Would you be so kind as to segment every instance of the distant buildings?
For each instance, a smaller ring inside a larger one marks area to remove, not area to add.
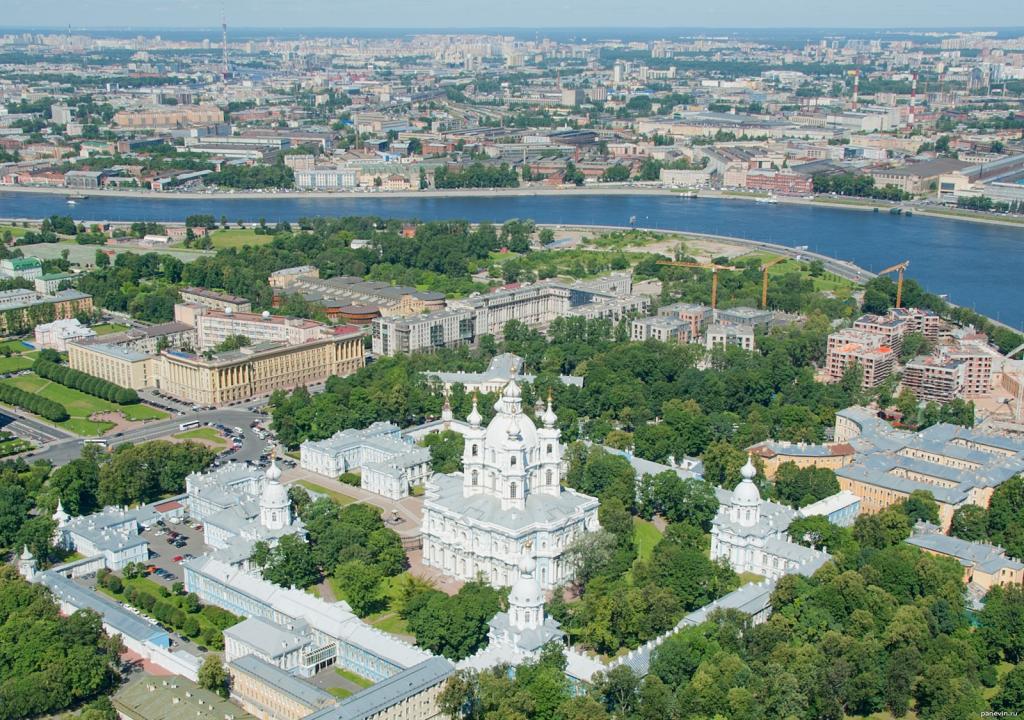
[[[44,295],[33,290],[17,289],[0,292],[0,332],[11,334],[33,329],[36,324],[72,318],[81,313],[90,313],[93,307],[92,296],[72,289],[61,290],[51,295]]]
[[[955,558],[964,568],[964,582],[968,587],[969,594],[973,597],[982,597],[994,586],[1024,585],[1024,562],[1018,559],[1008,557],[1003,548],[982,542],[973,542],[946,535],[937,526],[920,521],[915,526],[912,534],[905,542],[933,555]]]
[[[24,257],[22,258],[6,258],[0,261],[0,276],[7,278],[20,278],[30,280],[34,280],[41,277],[43,274],[41,261],[37,258],[31,257]]]
[[[126,128],[164,129],[182,127],[192,125],[204,125],[224,122],[224,112],[216,106],[202,105],[195,106],[187,105],[155,109],[137,110],[122,110],[116,113],[113,118],[114,124]]]
[[[190,304],[195,304],[223,311],[231,311],[235,313],[250,313],[252,308],[251,303],[247,298],[218,292],[199,287],[188,287],[180,289],[179,293],[183,303]]]
[[[491,393],[499,391],[507,385],[510,380],[515,379],[520,383],[532,383],[536,376],[525,373],[523,358],[510,353],[503,353],[493,357],[485,371],[480,373],[432,371],[423,373],[428,379],[441,383],[447,393],[457,383],[467,392]],[[584,378],[574,376],[561,376],[561,382],[566,385],[582,387]]]
[[[898,355],[891,346],[886,344],[885,338],[878,334],[862,330],[848,329],[832,333],[828,337],[825,371],[829,380],[835,382],[840,381],[851,366],[857,365],[862,369],[861,389],[875,388],[882,384],[894,371]]]

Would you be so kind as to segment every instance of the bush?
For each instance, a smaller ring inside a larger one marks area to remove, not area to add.
[[[353,486],[360,486],[361,482],[361,478],[359,474],[350,472],[345,472],[338,478],[340,482]]]
[[[138,394],[134,390],[120,386],[102,379],[44,359],[40,356],[33,365],[33,371],[39,376],[96,397],[121,405],[134,404],[139,402]]]
[[[116,594],[120,594],[124,591],[124,586],[120,578],[115,575],[110,575],[106,581],[106,587],[112,592]]]

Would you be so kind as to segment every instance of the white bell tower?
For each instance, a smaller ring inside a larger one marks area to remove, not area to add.
[[[486,475],[485,470],[485,443],[486,429],[481,425],[482,417],[479,411],[476,393],[474,393],[472,409],[467,418],[469,427],[464,433],[463,469],[464,473],[463,495],[468,496],[485,492]]]
[[[556,426],[557,418],[552,408],[552,396],[549,389],[546,409],[540,418],[543,426],[537,430],[539,445],[539,460],[536,478],[531,486],[531,491],[551,495],[558,495],[561,490],[560,486],[562,469],[562,447],[560,441],[560,431]]]

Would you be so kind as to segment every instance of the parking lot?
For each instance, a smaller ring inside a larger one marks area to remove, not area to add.
[[[175,582],[184,580],[180,560],[175,561],[176,556],[183,558],[189,555],[197,557],[206,553],[209,549],[203,541],[203,532],[194,525],[183,522],[176,524],[168,522],[163,526],[156,525],[144,531],[143,535],[150,543],[150,558],[147,565],[158,570],[148,575],[150,579],[169,588]],[[177,533],[176,542],[170,542],[172,533]]]

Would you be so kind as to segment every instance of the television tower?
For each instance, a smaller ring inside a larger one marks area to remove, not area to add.
[[[230,73],[229,66],[226,15],[222,4],[222,76],[225,81],[228,79]]]

